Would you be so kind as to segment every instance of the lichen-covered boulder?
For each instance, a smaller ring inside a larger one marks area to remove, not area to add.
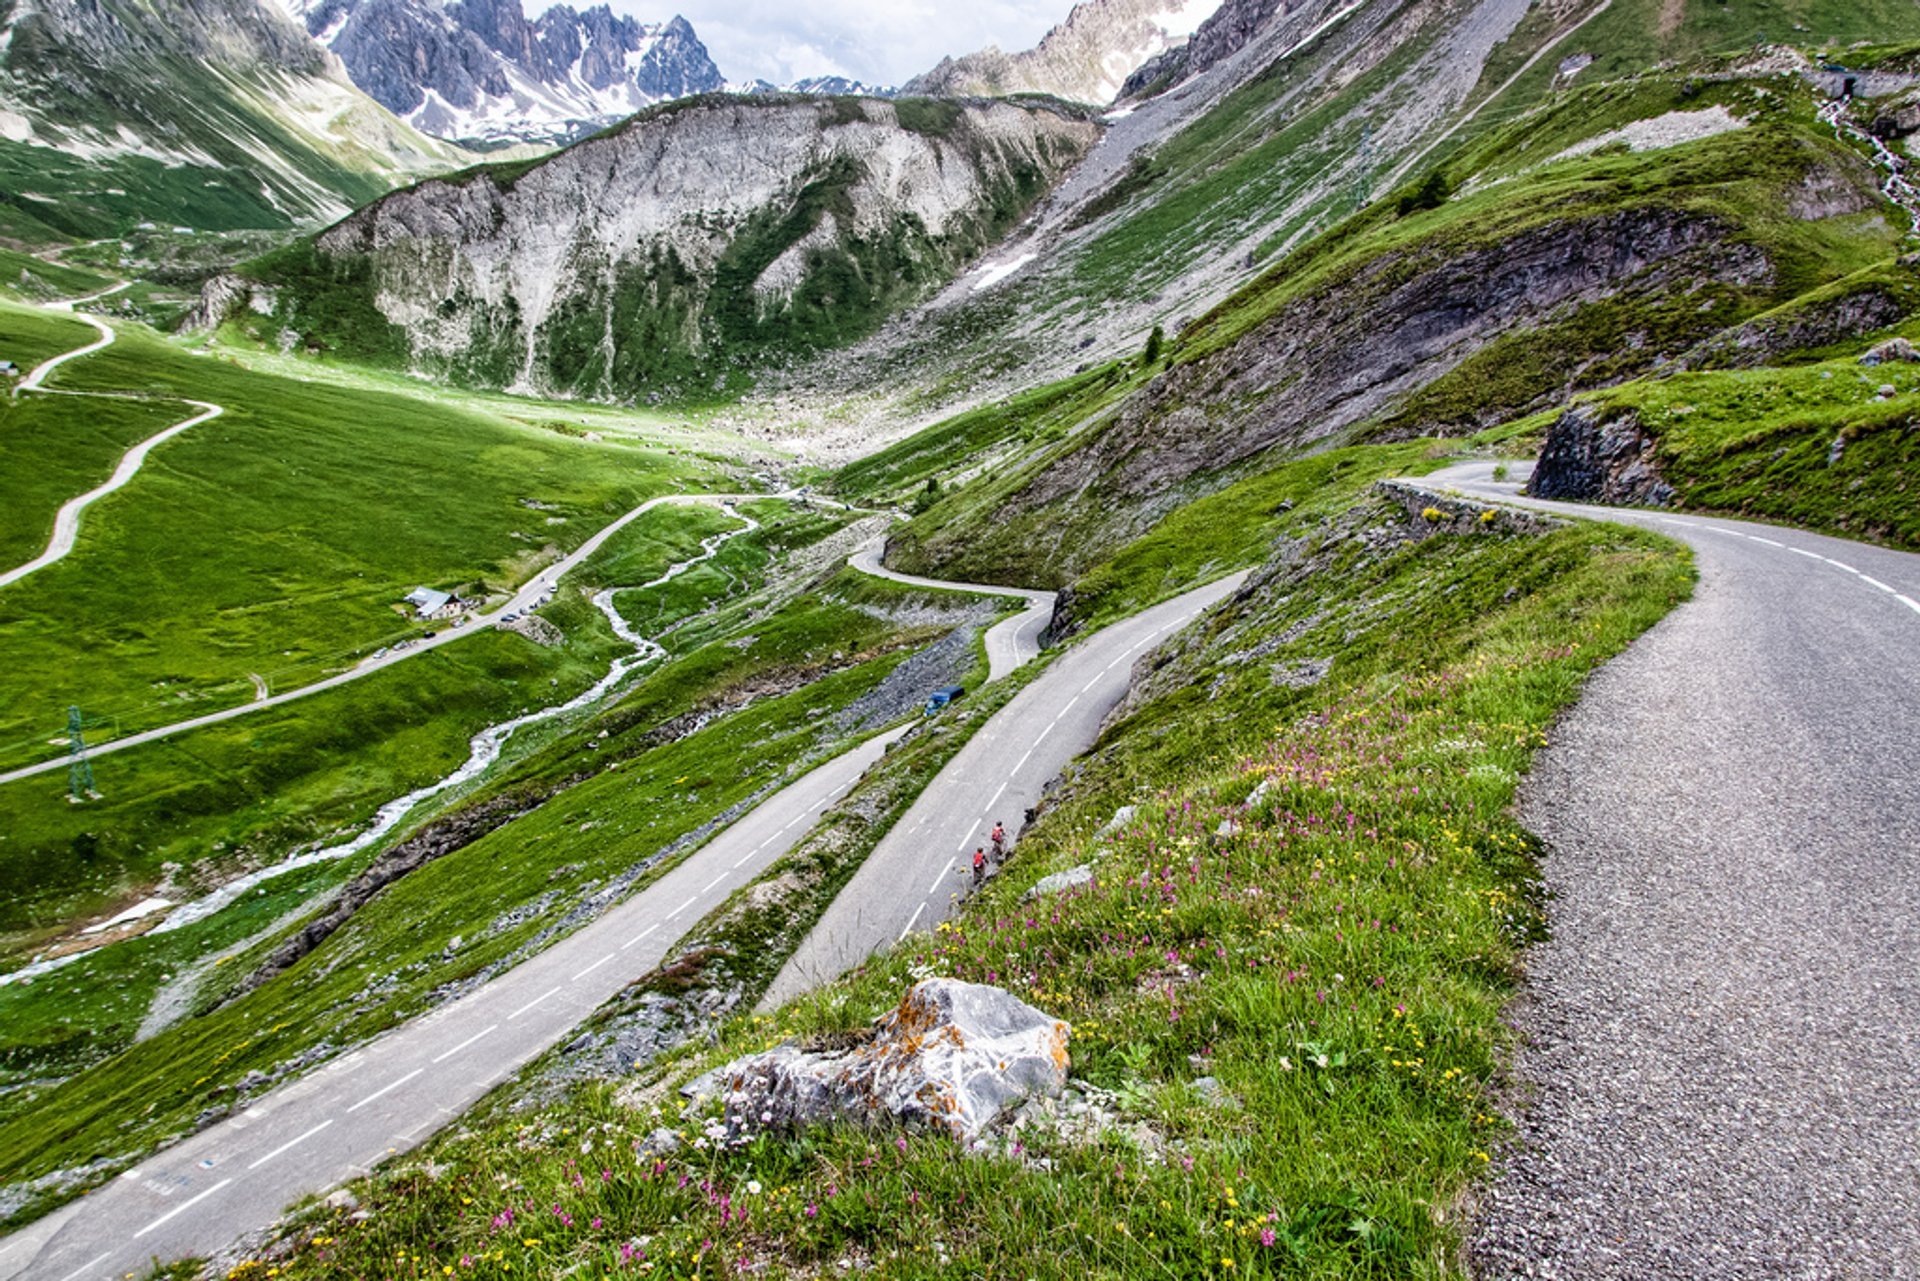
[[[962,1141],[976,1138],[1008,1109],[1032,1097],[1060,1094],[1068,1076],[1070,1026],[996,987],[936,977],[912,986],[895,1009],[875,1022],[873,1030],[849,1046],[809,1051],[793,1041],[735,1061],[685,1087],[690,1098],[723,1098],[727,1131],[734,1138],[763,1129],[793,1129],[835,1121],[871,1125],[889,1121],[918,1129],[941,1130]]]

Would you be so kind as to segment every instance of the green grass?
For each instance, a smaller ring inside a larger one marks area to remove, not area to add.
[[[682,487],[708,471],[701,461],[619,443],[596,444],[514,423],[447,397],[401,396],[261,374],[215,358],[195,357],[139,331],[126,328],[113,348],[60,370],[65,388],[195,396],[225,405],[228,413],[163,446],[128,487],[90,508],[73,555],[5,591],[9,617],[1,626],[0,759],[17,764],[43,757],[47,726],[72,703],[128,732],[251,699],[253,672],[279,690],[310,681],[419,629],[395,604],[415,585],[503,592],[647,496]],[[63,399],[68,417],[92,413],[91,402]]]
[[[67,266],[13,250],[0,248],[0,291],[34,300],[76,297],[101,291],[113,283],[109,278],[84,269]],[[23,360],[13,352],[13,337],[21,323],[14,318],[13,309],[7,308],[5,314],[6,329],[0,329],[8,344],[4,356],[27,368],[34,362]]]
[[[1631,413],[1657,441],[1656,464],[1685,508],[1758,518],[1918,550],[1920,544],[1920,367],[1899,362],[1866,369],[1853,357],[1802,366],[1702,372],[1630,384],[1598,398],[1609,414]],[[1881,399],[1883,387],[1894,388],[1893,397]]]
[[[79,1073],[59,1084],[18,1089],[0,1108],[0,1177],[10,1181],[83,1160],[103,1144],[132,1160],[151,1141],[233,1096],[233,1082],[253,1069],[269,1070],[315,1045],[351,1044],[425,1008],[435,991],[509,958],[543,932],[571,925],[567,914],[598,888],[753,796],[797,765],[844,745],[828,714],[872,687],[938,628],[889,619],[938,596],[841,572],[769,613],[765,595],[728,605],[740,631],[736,644],[707,644],[658,669],[613,705],[557,729],[462,799],[468,809],[506,799],[530,812],[393,883],[318,950],[255,994],[220,1005],[263,952],[222,965],[200,994],[202,1014],[149,1042],[122,1048],[159,973],[187,958],[202,958],[246,928],[216,919],[184,941],[143,939],[80,962],[25,987],[0,990],[5,1026],[22,1030],[5,1049],[6,1077],[21,1081]],[[702,512],[651,555],[614,542],[606,563],[649,578],[712,525]],[[847,519],[800,512],[782,521],[767,503],[752,510],[769,525],[754,538],[785,547],[816,539]],[[718,718],[685,738],[660,732],[698,712]],[[142,1101],[133,1128],[123,1126],[128,1099]],[[504,914],[526,908],[514,924]]]
[[[1200,632],[1023,839],[1016,863],[948,929],[922,937],[772,1018],[735,1018],[715,1048],[693,1047],[637,1083],[590,1083],[557,1106],[517,1111],[506,1091],[467,1124],[355,1190],[372,1214],[362,1222],[316,1207],[274,1255],[279,1274],[426,1277],[463,1261],[518,1275],[618,1269],[637,1250],[664,1275],[726,1274],[745,1265],[809,1273],[850,1257],[884,1275],[1452,1275],[1457,1205],[1501,1132],[1492,1097],[1508,1038],[1500,1019],[1520,949],[1538,930],[1532,839],[1506,815],[1518,775],[1584,677],[1688,591],[1685,555],[1645,535],[1601,528],[1527,537],[1448,537],[1363,552],[1357,527],[1397,528],[1397,518],[1373,509],[1329,524],[1295,569],[1281,568]],[[701,1115],[676,1113],[670,1093],[632,1091],[659,1074],[669,1081],[790,1035],[843,1035],[892,1005],[914,972],[996,983],[1073,1024],[1073,1075],[1110,1091],[1110,1105],[1152,1133],[1156,1156],[1119,1132],[1089,1146],[1039,1128],[1021,1133],[1021,1149],[966,1153],[947,1139],[834,1129],[757,1136],[738,1150],[695,1145]],[[1096,886],[1033,906],[1018,897],[1042,873],[1092,860]],[[1302,689],[1269,678],[1270,664],[1336,654],[1324,683]],[[691,1142],[667,1158],[636,1157],[636,1141],[664,1123]],[[1093,834],[1121,801],[1141,810],[1116,834]],[[1209,1106],[1191,1082],[1213,1076],[1235,1103]],[[1269,791],[1251,813],[1238,806],[1263,782]],[[1235,656],[1267,641],[1260,663]]]
[[[855,501],[900,503],[938,494],[940,483],[983,462],[1008,445],[1042,445],[1062,438],[1076,423],[1102,403],[1101,392],[1124,387],[1128,371],[1122,363],[1109,364],[958,415],[840,469],[833,478],[834,492]]]

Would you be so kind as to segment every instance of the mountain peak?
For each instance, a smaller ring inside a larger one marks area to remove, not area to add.
[[[691,24],[681,14],[657,25],[614,13],[605,2],[582,10],[557,2],[530,21],[519,0],[289,0],[313,36],[339,55],[353,81],[378,101],[429,134],[481,143],[570,141],[661,101],[722,88],[725,82]]]

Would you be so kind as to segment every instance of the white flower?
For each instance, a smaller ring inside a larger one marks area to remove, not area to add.
[[[748,1194],[756,1196],[760,1194],[762,1190],[762,1186],[758,1180],[750,1180],[745,1187]]]

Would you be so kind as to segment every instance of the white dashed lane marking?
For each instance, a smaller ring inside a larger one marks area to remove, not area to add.
[[[728,878],[729,873],[723,872],[711,881],[703,888],[702,893],[708,893],[726,881]]]
[[[85,1273],[91,1270],[110,1256],[110,1252],[104,1252],[65,1276],[61,1281],[74,1281]]]
[[[693,906],[698,900],[698,895],[691,897],[679,906],[669,913],[667,919],[671,920],[683,912],[689,907]]]
[[[467,1048],[496,1029],[498,1024],[490,1026],[431,1060],[432,1064],[437,1064]]]
[[[246,1169],[250,1171],[258,1168],[329,1127],[333,1123],[333,1119],[329,1118],[248,1165]]]
[[[926,892],[931,894],[937,890],[953,867],[954,860],[950,857],[940,870]]]
[[[561,989],[556,986],[525,1004],[508,1016],[509,1021],[532,1009],[550,997],[556,995]]]
[[[423,1073],[425,1069],[419,1068],[401,1077],[350,1106],[347,1111],[351,1113],[375,1101]]]
[[[134,1233],[136,1239],[147,1234],[198,1203],[216,1193],[232,1182],[231,1177],[223,1180],[173,1209]]]
[[[621,946],[622,951],[627,950],[636,945],[654,933],[659,929],[659,925],[656,923]]]
[[[571,981],[577,981],[613,960],[615,954],[608,954],[574,975]]]
[[[925,909],[926,905],[923,901],[916,909],[905,926],[897,937],[896,942],[903,940],[913,927]]]

